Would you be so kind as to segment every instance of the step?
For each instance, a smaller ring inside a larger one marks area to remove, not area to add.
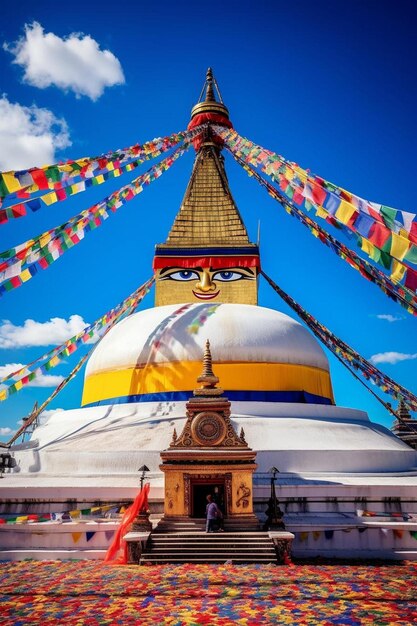
[[[204,529],[206,524],[206,519],[196,519],[183,518],[179,519],[172,519],[174,520],[161,519],[154,530],[161,529],[173,530],[175,529],[198,528]],[[250,530],[260,530],[260,522],[257,520],[247,519],[249,520],[242,519],[244,520],[225,518],[223,521],[225,528],[235,528],[239,530],[245,529]]]
[[[218,541],[215,539],[209,539],[206,541],[198,541],[170,540],[159,541],[154,537],[150,543],[154,546],[164,546],[168,547],[173,546],[188,546],[194,548],[201,546],[234,546],[238,547],[247,546],[252,546],[255,548],[261,546],[270,546],[271,542],[266,540],[256,541]]]
[[[161,541],[154,537],[151,541],[152,546],[164,546],[168,547],[172,546],[187,546],[195,548],[199,546],[234,546],[238,547],[247,546],[252,546],[255,548],[261,546],[270,546],[272,542],[263,539],[256,541],[219,541],[216,539],[210,539],[199,541],[184,541],[183,539],[173,540],[165,539]]]
[[[223,563],[229,561],[236,563],[276,563],[276,551],[268,533],[260,530],[258,524],[251,524],[249,528],[245,521],[234,526],[225,524],[226,532],[205,533],[205,520],[190,521],[189,518],[172,520],[163,520],[152,533],[149,543],[141,558],[141,563]]]
[[[162,553],[160,552],[171,553],[186,553],[221,552],[219,551],[228,552],[242,552],[256,554],[256,553],[275,552],[275,548],[270,545],[265,545],[254,547],[249,545],[237,546],[233,546],[216,544],[215,546],[203,545],[190,547],[180,546],[157,546],[153,545],[146,549],[146,552],[155,552]]]
[[[195,536],[204,537],[207,535],[223,535],[229,537],[269,537],[268,533],[261,531],[240,531],[230,532],[227,530],[224,532],[215,531],[211,533],[208,533],[204,530],[192,530],[188,531],[168,532],[166,531],[157,533],[159,532],[152,531],[152,537],[160,537],[164,536],[170,537],[179,535],[188,537]]]
[[[202,563],[224,563],[228,562],[233,563],[276,563],[276,559],[275,555],[270,557],[263,558],[250,556],[242,557],[233,556],[229,559],[227,556],[217,557],[213,557],[210,555],[202,556],[193,558],[189,557],[183,559],[179,558],[173,558],[169,556],[164,557],[160,556],[155,557],[150,554],[143,554],[141,560],[141,565],[146,565],[152,563],[156,564],[171,563],[191,563],[195,564]]]

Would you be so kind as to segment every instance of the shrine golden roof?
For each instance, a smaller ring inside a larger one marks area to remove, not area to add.
[[[196,157],[193,170],[182,204],[171,229],[164,247],[206,246],[214,244],[224,246],[249,245],[248,235],[237,207],[230,191],[223,163],[223,158],[220,154],[218,147],[208,142],[200,148]]]

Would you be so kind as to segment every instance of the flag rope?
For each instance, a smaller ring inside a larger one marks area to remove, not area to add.
[[[9,448],[36,419],[45,409],[50,403],[66,386],[76,375],[104,337],[123,316],[127,317],[134,313],[138,305],[149,291],[154,281],[154,277],[152,277],[125,299],[125,306],[117,317],[113,318],[101,337],[80,360],[66,378],[59,384],[45,401],[30,416],[21,427],[5,445]],[[0,401],[4,399],[0,397]]]
[[[116,212],[119,208],[142,192],[144,187],[158,178],[171,167],[174,162],[188,150],[191,144],[187,142],[178,148],[170,155],[125,186],[112,193],[104,199],[78,214],[63,224],[43,233],[34,239],[29,240],[18,246],[0,253],[0,257],[3,261],[0,265],[0,296],[7,292],[19,287],[36,275],[39,269],[46,269],[69,249],[81,242],[86,233],[100,226],[112,213]]]
[[[148,293],[154,282],[154,277],[152,277],[137,289],[124,300],[104,315],[88,326],[79,333],[27,365],[9,374],[0,381],[1,385],[21,375],[23,375],[10,385],[0,390],[0,402],[5,400],[12,395],[28,385],[34,380],[55,367],[66,357],[74,353],[80,346],[84,344],[100,330],[105,328],[104,332],[97,342],[98,343],[111,327],[116,323],[125,315],[126,311],[134,311],[143,298]],[[33,370],[30,369],[33,365],[44,362],[44,363]]]
[[[394,282],[402,282],[415,291],[417,287],[417,271],[403,262],[404,259],[411,263],[417,263],[417,214],[398,210],[365,200],[319,177],[278,155],[255,144],[234,131],[215,126],[215,131],[226,142],[226,146],[246,163],[258,167],[275,182],[279,184],[282,193],[290,200],[299,206],[304,206],[306,210],[316,208],[316,216],[345,231],[349,236],[356,235],[360,249],[375,262],[387,269],[391,268],[391,277]]]
[[[70,187],[79,178],[85,181],[85,187],[91,186],[88,181],[100,175],[109,174],[137,161],[142,162],[156,157],[183,141],[192,139],[203,130],[202,125],[190,131],[182,131],[164,137],[156,138],[141,145],[137,144],[121,150],[112,151],[95,157],[87,157],[46,166],[41,168],[31,168],[27,170],[0,172],[0,208],[4,203],[5,199],[13,200],[17,198],[24,200],[23,205],[31,198],[38,199],[37,193],[51,195],[47,192],[59,192],[66,187]],[[21,217],[24,213],[19,212],[18,204],[8,207],[6,211],[16,208],[16,214],[4,215],[0,210],[0,224],[8,219]],[[41,206],[36,203],[33,205],[29,204],[29,208],[35,211]],[[56,201],[65,199],[59,196]],[[95,184],[100,184],[97,180]]]
[[[334,354],[357,370],[359,370],[366,380],[369,380],[385,393],[395,397],[398,401],[402,400],[409,409],[413,411],[417,411],[417,396],[385,374],[357,352],[323,325],[310,314],[290,296],[275,283],[265,272],[261,271],[261,274],[278,295],[288,304],[307,325],[319,340]]]
[[[417,296],[411,291],[404,286],[396,284],[386,275],[380,270],[359,256],[349,248],[340,242],[309,217],[305,214],[259,174],[254,168],[246,163],[226,146],[229,151],[237,162],[250,176],[255,178],[261,186],[265,188],[271,197],[272,197],[283,206],[287,213],[296,218],[318,239],[352,267],[358,271],[365,278],[376,285],[389,297],[400,304],[411,314],[417,316]]]

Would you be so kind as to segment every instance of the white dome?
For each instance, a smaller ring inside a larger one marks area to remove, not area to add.
[[[285,363],[311,366],[329,371],[327,358],[315,338],[300,324],[283,313],[263,307],[240,304],[222,304],[215,306],[207,304],[169,305],[144,310],[126,318],[115,326],[101,341],[88,362],[86,376],[102,371],[123,367],[134,367],[149,362],[158,363],[178,361],[201,361],[206,340],[210,340],[213,362],[228,362],[233,361]],[[190,326],[204,315],[208,317],[195,334],[190,331]],[[154,341],[160,342],[158,348],[153,350]]]
[[[209,338],[215,372],[229,399],[233,401],[264,401],[313,403],[328,404],[334,402],[327,358],[318,343],[303,326],[282,313],[262,307],[240,304],[187,304],[162,306],[142,311],[122,320],[100,342],[90,359],[86,371],[82,405],[187,400],[196,386],[196,380],[201,372],[205,343]]]

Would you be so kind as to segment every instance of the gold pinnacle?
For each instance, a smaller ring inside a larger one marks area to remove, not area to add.
[[[212,359],[209,339],[206,340],[203,362],[203,373],[197,378],[197,382],[201,383],[201,387],[194,391],[194,395],[215,396],[223,395],[223,390],[215,386],[219,382],[219,378],[214,373],[212,367]]]
[[[206,84],[207,82],[206,96],[205,101],[208,102],[214,102],[216,101],[213,88],[213,78],[212,69],[208,68],[206,75]]]

